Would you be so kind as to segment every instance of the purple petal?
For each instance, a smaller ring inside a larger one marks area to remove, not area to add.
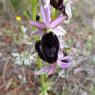
[[[44,1],[43,3],[42,0],[39,0],[40,10],[42,15],[43,21],[46,25],[47,21],[47,19],[46,16],[47,18],[46,12],[44,7],[44,3],[43,5]]]
[[[45,24],[40,22],[33,21],[29,21],[30,25],[34,26],[40,29],[45,29]]]
[[[57,63],[59,67],[61,67],[63,69],[67,68],[71,66],[71,65],[70,61],[69,63],[62,62],[61,60],[59,61],[57,62],[59,63]]]
[[[46,15],[47,19],[47,23],[49,23],[51,20],[50,14],[50,10],[49,6],[45,8]]]
[[[56,69],[56,64],[54,63],[50,65],[52,66],[51,67],[48,73],[50,75],[54,73]]]
[[[60,15],[60,16],[56,18],[58,19],[56,19],[50,23],[50,27],[52,28],[56,28],[54,27],[59,26],[59,24],[63,22],[66,18],[66,16]]]
[[[56,65],[53,64],[49,65],[45,67],[44,67],[40,70],[36,72],[34,72],[35,75],[39,75],[43,74],[48,73],[49,75],[54,73],[55,71],[55,66]]]
[[[50,10],[50,5],[48,5],[48,6],[44,8],[46,13],[47,18],[47,22],[50,22],[51,21]],[[44,1],[46,5],[46,0],[44,0]]]
[[[71,62],[72,58],[69,56],[65,56],[67,57],[59,58],[57,63],[59,67],[63,68],[64,69],[69,67],[69,65],[70,67],[72,63]],[[67,60],[67,62],[64,61]],[[63,60],[63,61],[62,62],[62,60]]]

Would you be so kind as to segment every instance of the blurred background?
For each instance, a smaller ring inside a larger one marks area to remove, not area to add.
[[[27,21],[31,19],[36,21],[36,15],[40,14],[38,8],[39,10],[38,0],[0,0],[0,95],[95,95],[95,0],[72,0],[72,12],[73,16],[70,23],[68,24],[63,24],[64,29],[68,32],[67,33],[64,39],[67,44],[70,48],[69,51],[73,52],[72,56],[74,57],[73,64],[70,68],[64,71],[65,70],[58,69],[58,72],[51,76],[45,75],[41,75],[43,76],[36,77],[33,75],[33,71],[39,69],[42,65],[42,61],[36,55],[34,45],[35,41],[39,39],[39,37],[35,35],[33,36],[32,37],[32,33],[34,33],[34,27],[32,28]],[[52,14],[56,17],[57,14],[55,10]]]

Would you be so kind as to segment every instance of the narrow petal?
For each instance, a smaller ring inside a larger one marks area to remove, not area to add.
[[[48,24],[51,20],[50,11],[50,3],[49,5],[50,0],[44,0],[44,1],[46,5],[44,7],[46,12],[47,20]],[[47,3],[47,1],[48,1],[48,2]]]
[[[29,21],[30,25],[37,27],[39,29],[45,29],[45,24],[40,22],[33,21]]]
[[[56,63],[52,63],[54,64],[51,64],[51,68],[48,73],[48,75],[49,75],[53,74],[56,70]]]
[[[61,61],[60,59],[57,63],[59,67],[61,67],[62,69],[69,68],[67,67],[71,66],[71,62],[66,63]]]
[[[44,67],[40,70],[36,72],[34,72],[35,75],[39,75],[43,74],[48,73],[49,75],[54,73],[55,69],[54,71],[55,67],[55,65],[53,64],[51,65],[47,65],[49,66]]]
[[[49,23],[51,21],[50,10],[50,6],[46,7],[45,10],[47,19],[47,23]]]
[[[39,0],[40,9],[44,23],[46,24],[47,22],[47,17],[46,13],[43,2],[41,1],[43,0]]]
[[[56,28],[54,27],[59,26],[60,23],[64,22],[64,19],[65,21],[67,17],[62,15],[58,16],[60,17],[56,17],[58,18],[56,19],[50,23],[50,27],[52,28]]]

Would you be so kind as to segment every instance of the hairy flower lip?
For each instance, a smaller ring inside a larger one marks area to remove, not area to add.
[[[58,56],[57,57],[59,48],[59,42],[57,36],[51,32],[47,33],[46,33],[42,36],[41,40],[37,41],[35,45],[35,47],[37,51],[40,58],[45,61],[51,64],[55,62],[57,60]]]

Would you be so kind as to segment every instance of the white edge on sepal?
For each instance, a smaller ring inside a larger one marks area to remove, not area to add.
[[[67,1],[69,2],[66,2],[65,7],[66,14],[68,15],[68,19],[63,22],[66,24],[68,24],[69,23],[71,18],[72,18],[72,14],[71,5],[71,1]]]

